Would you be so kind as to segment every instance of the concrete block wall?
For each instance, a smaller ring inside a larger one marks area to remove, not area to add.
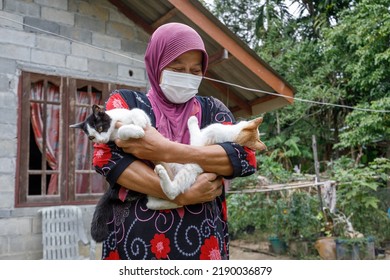
[[[42,257],[41,232],[41,220],[36,208],[15,208],[15,176],[18,138],[17,137],[18,100],[17,90],[21,71],[27,71],[60,76],[70,76],[82,79],[117,83],[137,87],[147,87],[147,82],[144,64],[130,59],[132,58],[142,61],[149,36],[121,13],[106,0],[0,0],[0,166],[0,259],[38,259]],[[83,208],[86,229],[88,230],[94,207],[86,204]]]

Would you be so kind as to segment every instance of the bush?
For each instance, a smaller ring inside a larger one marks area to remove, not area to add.
[[[246,233],[251,233],[256,230],[257,230],[263,233],[267,233],[271,231],[270,224],[270,218],[273,213],[272,201],[265,193],[255,193],[251,194],[232,194],[227,197],[229,232],[232,239],[234,239]]]
[[[317,213],[319,212],[319,205],[317,196],[314,196],[307,192],[296,190],[289,195],[279,198],[276,202],[274,214],[272,216],[272,222],[273,232],[280,238],[286,241],[299,240],[311,240],[319,235],[321,228],[321,224],[317,217]]]
[[[376,241],[380,242],[384,240],[390,240],[390,220],[387,215],[387,210],[389,206],[388,196],[390,191],[387,187],[388,173],[390,169],[390,160],[383,158],[377,158],[367,166],[360,166],[353,168],[353,162],[347,158],[341,158],[334,163],[330,172],[333,178],[338,182],[337,193],[337,208],[347,216],[353,214],[351,221],[355,229],[367,236],[374,236]]]

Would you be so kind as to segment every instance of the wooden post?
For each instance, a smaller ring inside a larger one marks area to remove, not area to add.
[[[320,181],[319,160],[318,162],[317,146],[316,139],[315,135],[312,135],[312,145],[314,160],[314,164],[316,176],[316,181],[317,183]],[[323,206],[321,190],[320,185],[317,185],[318,196],[319,198],[320,207],[320,211],[323,212]]]

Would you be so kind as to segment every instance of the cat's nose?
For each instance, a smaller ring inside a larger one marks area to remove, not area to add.
[[[89,138],[88,136],[89,140],[93,141],[95,138],[94,136],[89,136]]]

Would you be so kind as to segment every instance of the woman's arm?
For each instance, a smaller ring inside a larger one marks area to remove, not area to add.
[[[141,161],[137,160],[129,165],[121,174],[118,178],[117,183],[126,188],[142,193],[167,200],[169,200],[161,189],[159,178],[151,168]],[[222,193],[222,182],[220,177],[212,173],[204,173],[199,175],[196,181],[188,191],[178,196],[174,201],[177,205],[184,205],[195,204],[210,201],[214,199]]]
[[[138,158],[158,162],[172,162],[185,164],[186,163],[194,163],[198,164],[207,172],[211,172],[223,176],[231,176],[233,173],[233,168],[229,158],[224,148],[219,145],[214,145],[198,147],[173,142],[163,137],[154,127],[149,127],[145,129],[145,135],[143,138],[126,140],[125,141],[118,139],[115,142],[118,147],[122,148],[124,152],[134,155]]]

